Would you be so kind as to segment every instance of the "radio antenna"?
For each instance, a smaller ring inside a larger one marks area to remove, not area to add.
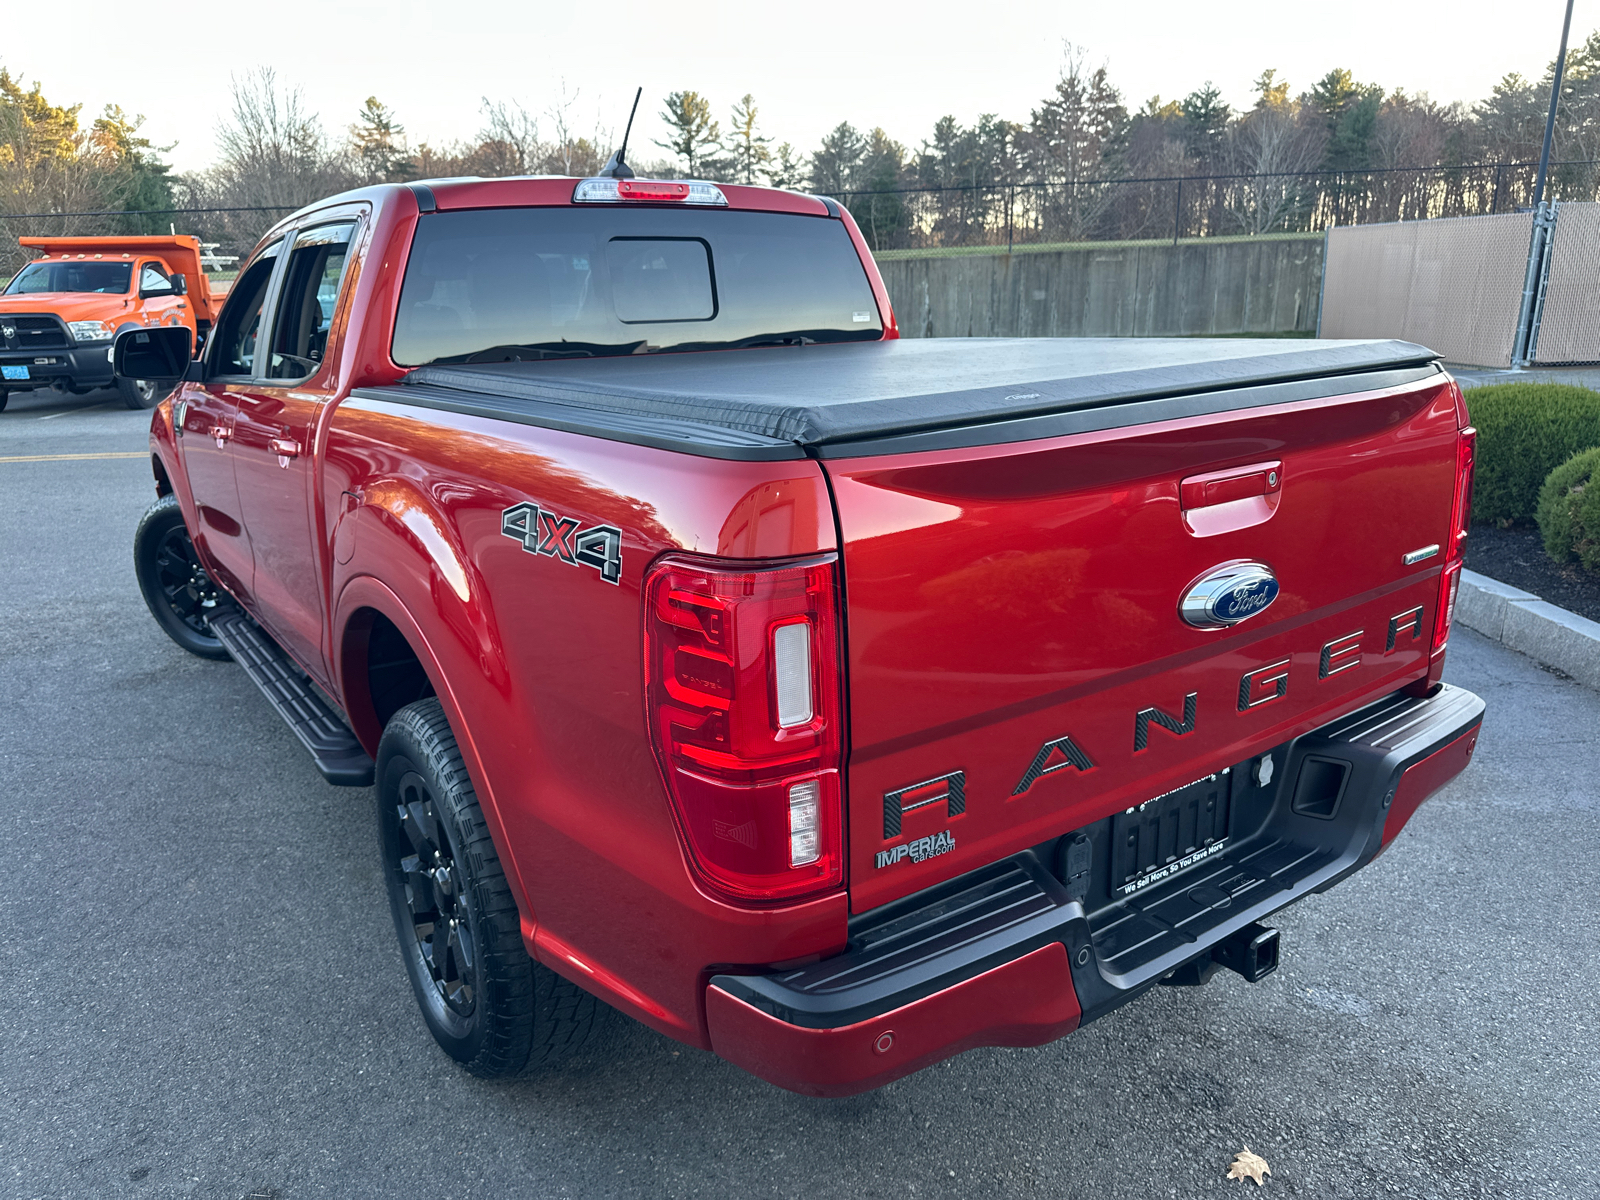
[[[642,85],[637,90],[620,148],[610,158],[602,169],[601,176],[619,179],[630,179],[634,177],[634,173],[625,162],[625,155],[632,125],[642,93]]]

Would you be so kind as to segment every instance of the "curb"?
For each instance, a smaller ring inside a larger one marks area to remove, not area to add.
[[[1456,620],[1477,632],[1593,688],[1600,689],[1600,624],[1541,600],[1537,596],[1463,568],[1457,599]]]

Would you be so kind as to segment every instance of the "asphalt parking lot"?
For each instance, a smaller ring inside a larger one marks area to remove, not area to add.
[[[1282,915],[1284,967],[1255,986],[1225,973],[1203,989],[1164,989],[1043,1050],[978,1050],[863,1097],[831,1102],[794,1096],[612,1014],[593,1048],[548,1074],[489,1084],[463,1074],[435,1048],[413,1006],[379,879],[370,791],[329,788],[237,667],[186,656],[148,618],[130,568],[131,531],[153,495],[147,462],[138,457],[0,462],[0,698],[0,843],[8,848],[0,904],[7,995],[0,1007],[0,1195],[116,1197],[909,1196],[1172,1197],[1255,1194],[1255,1184],[1224,1179],[1231,1154],[1247,1144],[1272,1164],[1265,1193],[1318,1197],[1590,1196],[1600,1191],[1600,730],[1600,697],[1466,631],[1456,633],[1447,676],[1490,704],[1476,761],[1370,870]],[[17,396],[0,419],[0,458],[141,452],[148,418],[103,393],[79,398]]]

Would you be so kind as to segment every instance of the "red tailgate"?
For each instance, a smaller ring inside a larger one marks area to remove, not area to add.
[[[1443,552],[1405,566],[1403,556],[1448,541],[1458,422],[1453,386],[1441,377],[1422,385],[1016,444],[828,461],[844,536],[850,705],[849,874],[853,910],[869,909],[1224,769],[1426,674]],[[1198,629],[1180,617],[1180,602],[1198,580],[1228,563],[1265,565],[1282,590],[1268,607],[1231,628]]]

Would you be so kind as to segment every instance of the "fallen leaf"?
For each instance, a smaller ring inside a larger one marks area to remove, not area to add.
[[[1263,1176],[1271,1174],[1271,1170],[1265,1159],[1254,1153],[1246,1146],[1242,1152],[1237,1153],[1228,1173],[1227,1178],[1241,1180],[1248,1178],[1253,1179],[1260,1187],[1264,1182]]]

